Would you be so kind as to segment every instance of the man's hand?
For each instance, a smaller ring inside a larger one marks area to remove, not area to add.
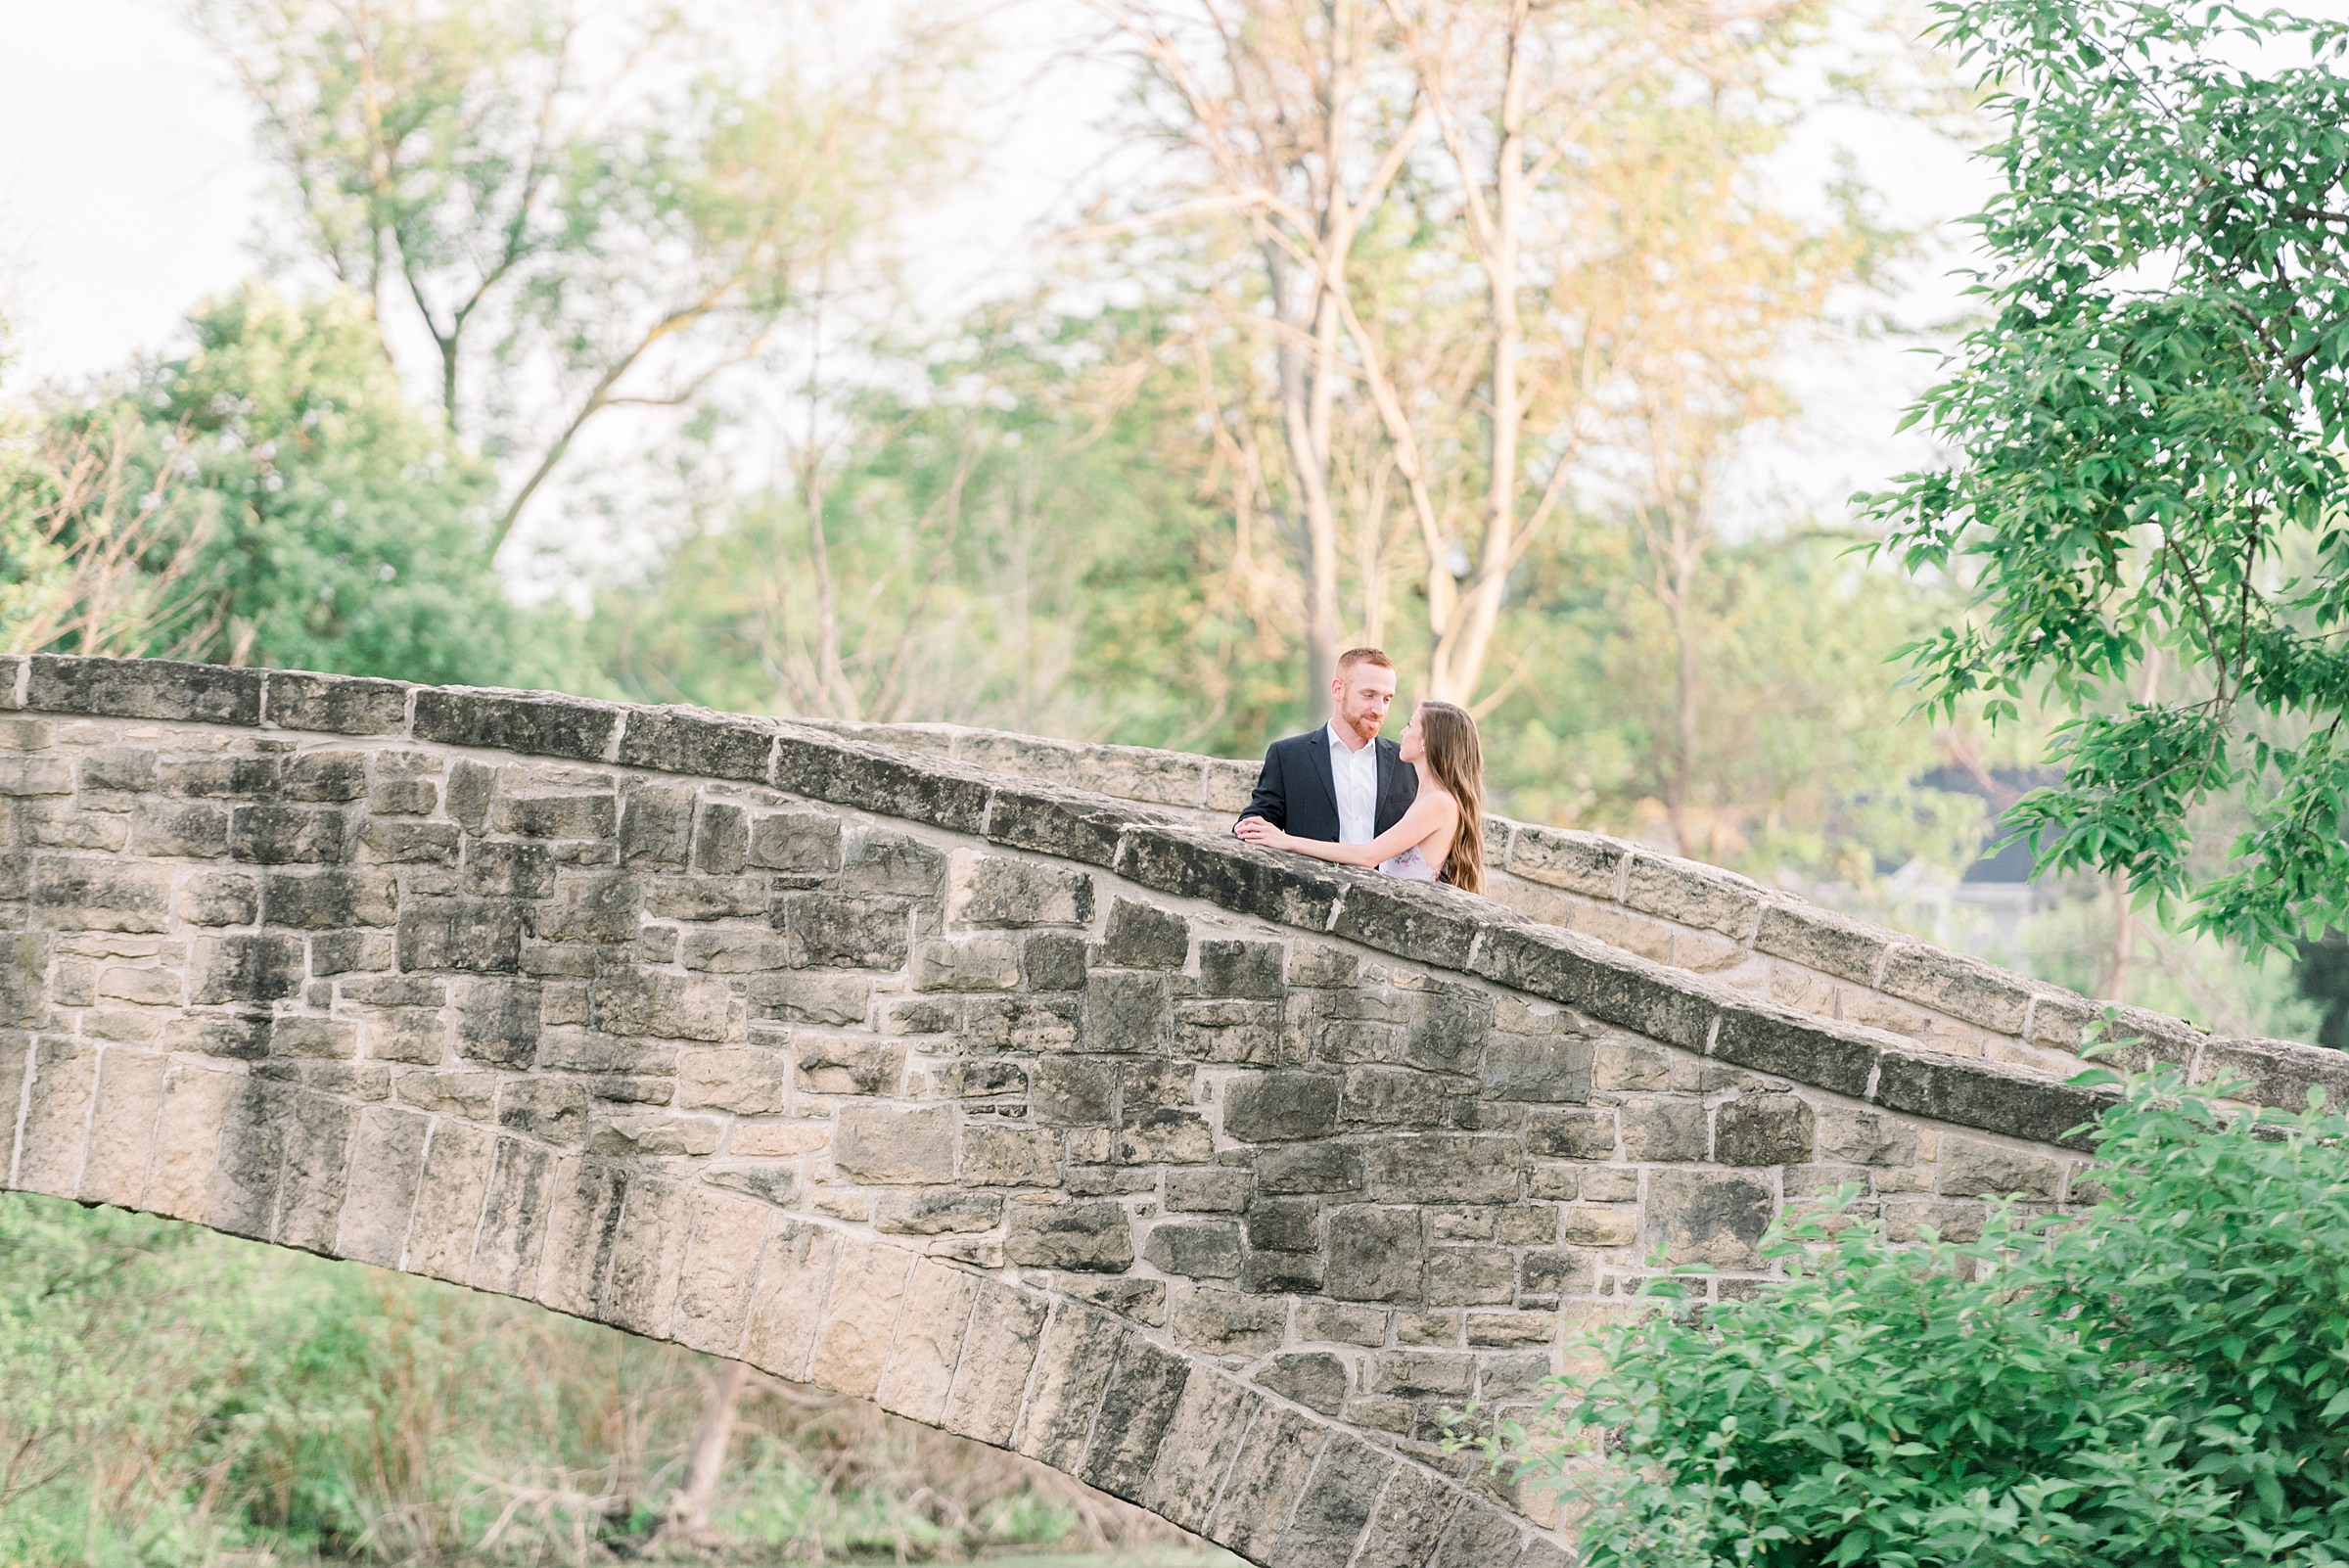
[[[1279,849],[1287,847],[1290,836],[1260,816],[1242,817],[1234,826],[1233,833],[1242,841],[1269,848]]]

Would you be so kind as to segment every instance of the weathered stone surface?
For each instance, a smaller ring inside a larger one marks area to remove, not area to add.
[[[131,1206],[512,1295],[847,1391],[1047,1460],[1277,1563],[1555,1565],[1560,1550],[1497,1492],[1474,1499],[1431,1468],[1445,1408],[1530,1406],[1566,1323],[1618,1310],[1649,1270],[1685,1263],[1749,1275],[1774,1212],[1857,1182],[1893,1237],[1979,1235],[1992,1193],[2061,1205],[2087,1168],[2057,1140],[2105,1101],[2062,1083],[2062,1057],[2102,1022],[2094,1004],[1610,840],[1494,822],[1492,904],[1257,852],[1195,814],[1248,767],[921,725],[861,728],[853,740],[762,720],[247,670],[216,686],[162,667],[117,680],[57,665],[56,690],[90,706],[75,718],[0,718],[0,789],[18,836],[0,865],[0,1125],[7,1184]],[[2179,1022],[2127,1013],[2116,1026],[2214,1079],[2246,1073],[2264,1101],[2349,1091],[2340,1057],[2281,1042],[2206,1040]],[[258,732],[131,707],[258,690]],[[1126,803],[1146,796],[1191,815],[1179,825]]]
[[[452,688],[422,688],[415,693],[412,733],[419,740],[585,761],[601,761],[612,751],[620,726],[622,711],[609,705],[575,698]]]
[[[1748,1176],[1729,1173],[1663,1170],[1651,1176],[1648,1218],[1642,1238],[1643,1245],[1663,1247],[1671,1265],[1699,1264],[1722,1269],[1752,1270],[1763,1267],[1758,1245],[1774,1213],[1774,1195],[1767,1184]]]
[[[1260,1562],[1278,1561],[1271,1551],[1283,1536],[1327,1440],[1327,1434],[1295,1413],[1267,1405],[1251,1423],[1217,1502],[1202,1533],[1212,1541]]]
[[[1420,1299],[1424,1290],[1424,1247],[1417,1211],[1405,1208],[1348,1207],[1332,1211],[1327,1222],[1327,1295],[1342,1301],[1411,1303]]]
[[[1022,1199],[1007,1210],[1005,1253],[1009,1262],[1025,1267],[1116,1272],[1129,1267],[1134,1258],[1131,1224],[1125,1207],[1115,1201]]]
[[[1002,1448],[1011,1444],[1048,1313],[1043,1297],[990,1280],[983,1284],[973,1308],[968,1338],[949,1392],[941,1423],[947,1429]]]
[[[834,1165],[843,1176],[855,1180],[893,1184],[938,1183],[953,1179],[956,1155],[956,1119],[952,1108],[943,1106],[904,1110],[852,1104],[841,1109],[833,1144]]]
[[[1076,1471],[1080,1478],[1102,1491],[1129,1501],[1139,1498],[1151,1475],[1160,1448],[1174,1417],[1191,1369],[1187,1360],[1134,1334],[1124,1340],[1082,1460]]]
[[[1328,1441],[1308,1482],[1288,1526],[1273,1550],[1272,1561],[1301,1568],[1347,1568],[1361,1543],[1377,1499],[1395,1459],[1353,1437],[1339,1436]]]
[[[1334,1075],[1291,1072],[1269,1072],[1243,1075],[1233,1080],[1226,1090],[1222,1119],[1224,1135],[1253,1143],[1282,1142],[1323,1137],[1335,1130],[1343,1081]]]
[[[368,678],[272,670],[265,674],[264,718],[275,727],[349,735],[394,734],[405,727],[409,688],[400,682]]]
[[[1792,1094],[1746,1095],[1721,1106],[1715,1115],[1714,1158],[1717,1163],[1734,1166],[1759,1167],[1804,1163],[1812,1157],[1815,1144],[1815,1115],[1807,1102]]]
[[[1013,1444],[1018,1453],[1064,1470],[1073,1470],[1082,1455],[1110,1379],[1124,1335],[1113,1318],[1093,1309],[1064,1302],[1055,1308],[1038,1346],[1031,1388]]]
[[[1424,1568],[1462,1504],[1462,1494],[1436,1474],[1417,1465],[1399,1462],[1388,1473],[1365,1529],[1363,1543],[1355,1562],[1357,1568]]]
[[[1885,1107],[1933,1120],[2063,1146],[2088,1146],[2073,1130],[2091,1122],[2114,1101],[2110,1091],[2082,1087],[1988,1063],[1886,1051],[1870,1100]]]
[[[1187,1379],[1137,1502],[1194,1534],[1203,1530],[1226,1474],[1253,1421],[1268,1407],[1268,1402],[1233,1379],[1200,1367]]]
[[[753,1293],[751,1318],[742,1358],[754,1364],[792,1381],[806,1381],[819,1321],[842,1241],[838,1233],[796,1220],[780,1220],[769,1234]]]
[[[155,660],[126,661],[62,656],[33,657],[23,708],[31,711],[140,718],[176,719],[251,727],[260,722],[262,682],[261,671]]]

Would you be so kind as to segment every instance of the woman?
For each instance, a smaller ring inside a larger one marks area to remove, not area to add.
[[[1400,758],[1416,768],[1419,786],[1413,804],[1398,823],[1366,844],[1342,844],[1294,837],[1259,817],[1242,818],[1235,830],[1244,841],[1343,864],[1370,867],[1406,879],[1441,881],[1474,894],[1483,892],[1482,770],[1481,748],[1475,723],[1465,710],[1446,702],[1426,701],[1419,704],[1400,740]]]

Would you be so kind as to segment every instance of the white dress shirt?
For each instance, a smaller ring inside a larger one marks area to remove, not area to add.
[[[1366,845],[1376,837],[1375,821],[1378,793],[1378,765],[1375,740],[1351,750],[1348,736],[1339,730],[1333,719],[1326,727],[1340,830],[1338,843]]]

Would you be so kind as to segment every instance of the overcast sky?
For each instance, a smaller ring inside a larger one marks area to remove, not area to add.
[[[253,268],[253,240],[273,213],[264,170],[253,154],[249,113],[213,59],[159,0],[0,0],[0,301],[15,324],[13,383],[94,374],[169,344],[190,305],[233,285]],[[1032,239],[1110,145],[1095,127],[1110,107],[1109,86],[1062,71],[1036,85],[1036,64],[1083,13],[1072,0],[1034,0],[1002,15],[1030,40],[1011,54],[1000,127],[990,129],[988,179],[929,225],[930,252],[966,289],[1029,271]],[[1762,512],[1833,508],[1845,494],[1917,456],[1890,436],[1897,412],[1931,367],[1906,345],[1882,344],[1805,367],[1800,379],[1814,417],[1780,440],[1747,482]],[[1839,145],[1855,155],[1902,223],[1948,220],[1971,207],[1982,189],[1955,148],[1926,134],[1835,120],[1796,160],[1816,175]],[[1929,267],[1917,272],[1901,313],[1921,320],[1943,313],[1955,298]]]

